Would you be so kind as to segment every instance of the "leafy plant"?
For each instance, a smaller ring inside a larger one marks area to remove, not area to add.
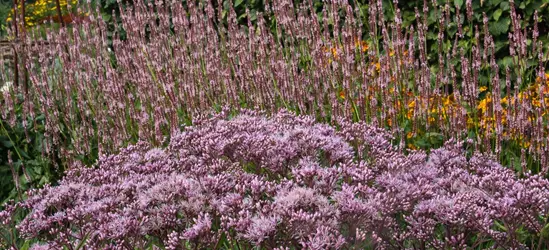
[[[0,119],[0,204],[3,204],[9,200],[20,200],[26,197],[26,192],[33,188],[41,187],[46,184],[54,183],[59,179],[62,174],[62,170],[54,167],[54,162],[46,157],[44,147],[44,115],[33,118],[27,117],[26,119],[20,116],[14,126],[10,126],[6,121]],[[24,127],[25,123],[33,127]]]

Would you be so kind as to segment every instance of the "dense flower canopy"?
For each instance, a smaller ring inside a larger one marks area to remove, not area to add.
[[[59,249],[63,246],[84,244],[91,249],[132,249],[136,246],[144,246],[154,237],[170,250],[192,246],[207,248],[219,247],[220,241],[274,248],[338,249],[343,247],[408,248],[419,246],[464,248],[491,239],[496,245],[485,247],[520,246],[524,243],[514,235],[517,228],[539,233],[544,225],[540,217],[549,211],[549,182],[537,175],[520,179],[487,156],[475,155],[468,160],[461,149],[462,144],[452,142],[428,154],[420,151],[404,154],[392,146],[390,135],[382,130],[362,123],[352,123],[342,120],[335,122],[335,127],[314,122],[314,118],[297,116],[284,111],[269,117],[253,111],[244,111],[232,118],[225,113],[194,121],[194,125],[173,136],[167,148],[154,148],[143,142],[123,149],[119,154],[102,157],[96,168],[74,167],[58,186],[51,186],[37,191],[19,206],[30,208],[31,212],[18,226],[24,236],[41,238],[44,245],[35,245],[36,249]]]

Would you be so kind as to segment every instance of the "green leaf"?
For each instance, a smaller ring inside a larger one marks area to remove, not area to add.
[[[16,146],[15,147],[15,148],[21,156],[22,157],[28,159],[32,158],[25,152],[25,151],[20,148]]]
[[[44,176],[42,176],[42,179],[41,177],[38,183],[39,186],[41,186],[45,184],[50,182],[50,179],[48,177]]]
[[[111,19],[112,15],[103,13],[101,14],[102,16],[102,18],[105,22],[109,22]]]
[[[546,224],[543,228],[540,233],[540,236],[541,238],[546,240],[549,239],[549,224]]]
[[[37,122],[45,120],[45,115],[43,114],[39,114],[41,115],[38,115],[35,119]],[[109,17],[110,19],[110,14]]]
[[[500,60],[499,61],[500,66],[503,66],[500,68],[511,67],[509,66],[513,65],[513,58],[509,56],[507,56]]]
[[[239,17],[238,15],[237,20],[239,20],[239,21],[246,17],[247,17],[247,13],[243,12],[245,13],[242,13]],[[247,26],[246,28],[248,28]]]
[[[458,31],[456,23],[452,22],[447,26],[447,31],[449,36],[451,37],[455,37],[454,36],[457,32]]]
[[[498,21],[501,16],[503,12],[503,10],[501,9],[497,9],[493,14],[493,16],[494,20]]]
[[[497,229],[505,232],[506,230],[507,232],[507,229],[502,223],[498,221],[493,221],[495,222],[494,224],[496,225]]]
[[[439,133],[433,132],[429,132],[431,133],[426,133],[426,137],[428,138],[431,145],[438,145],[442,143],[443,141],[443,135]]]
[[[2,136],[1,138],[0,136],[0,142],[5,148],[9,148],[13,147],[13,143],[6,137]]]
[[[41,166],[34,166],[36,167],[32,168],[37,175],[41,175],[43,174],[43,170]]]
[[[250,10],[250,20],[253,21],[257,20],[257,12],[256,10],[252,10],[251,12]]]
[[[492,1],[488,1],[487,4],[485,0],[486,6],[496,6],[502,2],[504,1],[502,0],[490,0]]]
[[[86,243],[90,233],[88,233],[84,236],[83,240],[82,238],[76,249],[77,250],[82,249],[80,248],[84,247],[85,243]]]
[[[454,4],[456,7],[460,7],[461,8],[463,4],[463,0],[454,0]]]
[[[30,247],[30,241],[27,240],[20,249],[21,250],[28,250]]]
[[[529,2],[525,9],[525,13],[524,15],[525,17],[532,16],[533,14],[536,10],[541,11],[542,11],[543,7],[542,8],[543,3],[540,1],[532,1],[534,2]]]
[[[236,0],[234,6],[235,8],[242,4],[244,0]]]
[[[426,139],[423,138],[416,140],[414,143],[415,146],[423,149],[427,148],[430,145],[424,140]]]
[[[106,4],[102,7],[107,8],[108,8],[112,5],[116,4],[116,0],[106,0],[105,3]]]
[[[500,9],[504,10],[502,11],[506,11],[510,10],[510,6],[508,2],[502,2],[500,5]]]
[[[496,22],[490,24],[489,29],[490,33],[491,33],[495,36],[496,36],[507,33],[509,28],[510,22],[510,20],[507,16],[506,18],[502,18],[500,19]]]
[[[500,51],[502,49],[507,47],[509,43],[510,42],[506,41],[498,40],[497,42],[496,40],[495,48],[496,52]]]

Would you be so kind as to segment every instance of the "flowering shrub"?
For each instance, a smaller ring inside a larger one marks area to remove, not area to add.
[[[244,111],[230,120],[227,113],[199,119],[179,133],[175,134],[166,148],[155,148],[144,142],[123,149],[117,155],[102,156],[96,168],[73,167],[58,186],[50,186],[34,192],[19,207],[30,209],[30,214],[17,226],[23,236],[42,240],[34,249],[56,249],[86,246],[92,249],[141,249],[154,243],[167,249],[237,247],[330,249],[374,247],[378,249],[491,247],[496,248],[517,248],[546,243],[538,237],[544,227],[544,217],[549,210],[549,182],[537,175],[521,179],[486,156],[477,154],[468,159],[463,154],[460,143],[449,142],[443,147],[428,154],[419,150],[405,156],[391,145],[389,133],[369,125],[338,120],[334,127],[314,122],[314,118],[298,116],[282,111],[268,118],[254,111]],[[0,222],[9,222],[9,212],[1,212]]]

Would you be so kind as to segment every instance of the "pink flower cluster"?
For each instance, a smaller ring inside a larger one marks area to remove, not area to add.
[[[122,149],[119,154],[102,157],[95,168],[73,167],[58,186],[50,186],[34,192],[19,206],[30,209],[30,213],[17,227],[24,236],[42,240],[36,249],[60,249],[65,246],[72,249],[81,244],[91,249],[141,249],[154,242],[169,249],[238,247],[329,249],[374,247],[378,249],[431,248],[463,248],[475,246],[513,248],[527,247],[531,242],[518,235],[521,230],[538,236],[544,226],[543,216],[549,211],[549,182],[538,175],[520,178],[486,156],[476,154],[466,159],[460,143],[450,141],[442,148],[428,153],[419,151],[405,154],[392,146],[390,134],[372,126],[339,120],[332,126],[315,122],[313,118],[297,116],[283,110],[270,118],[258,112],[245,110],[231,118],[225,112],[194,121],[194,125],[173,136],[167,148],[154,148],[144,142]]]

